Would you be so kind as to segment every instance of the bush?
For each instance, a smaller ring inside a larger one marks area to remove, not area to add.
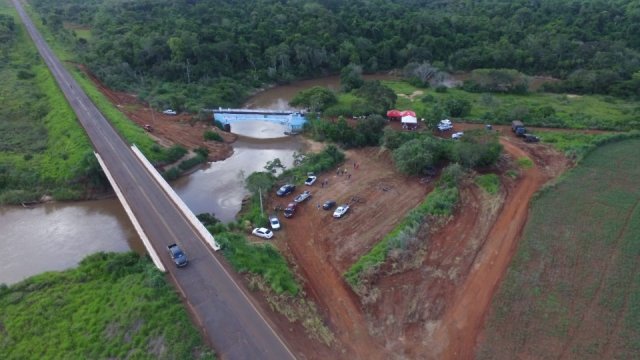
[[[499,177],[495,174],[487,174],[476,177],[475,182],[488,193],[492,195],[497,194],[499,190],[500,185],[500,181]]]
[[[206,157],[204,157],[200,154],[197,154],[197,155],[191,158],[185,160],[181,162],[178,166],[180,170],[185,171],[192,168],[197,165],[206,162]]]
[[[204,139],[206,140],[210,140],[220,142],[224,142],[224,140],[221,136],[221,135],[214,131],[208,130],[207,129],[204,133]]]
[[[186,155],[188,151],[183,147],[179,145],[175,145],[166,150],[166,159],[168,163],[172,163],[177,161],[185,155]]]
[[[181,173],[181,172],[177,167],[173,167],[168,170],[162,173],[162,175],[167,181],[171,181],[176,179],[180,177]]]
[[[444,85],[438,85],[435,89],[436,93],[446,93],[448,90],[448,88]]]
[[[247,272],[263,276],[267,282],[277,294],[281,294],[285,292],[295,296],[300,291],[300,287],[283,256],[270,244],[253,245],[248,243],[245,237],[241,235],[226,232],[217,234],[216,239],[222,246],[224,255],[234,268],[239,273]]]

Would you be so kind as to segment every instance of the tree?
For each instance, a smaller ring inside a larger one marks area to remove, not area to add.
[[[343,91],[348,92],[354,89],[361,87],[364,83],[362,76],[362,70],[361,66],[352,63],[342,69],[340,76],[341,87]]]
[[[328,107],[337,103],[338,101],[334,92],[327,88],[318,86],[316,86],[309,89],[299,92],[289,103],[291,106],[308,108],[311,111],[322,111]]]
[[[443,102],[443,106],[450,117],[462,117],[466,116],[470,113],[471,107],[471,103],[466,99],[451,97],[447,97]]]
[[[268,172],[254,172],[245,179],[245,188],[253,194],[256,195],[258,194],[260,190],[265,191],[269,190],[275,184],[276,178],[272,173]]]
[[[283,171],[287,168],[282,164],[280,159],[278,158],[273,159],[275,160],[268,161],[266,165],[265,164],[264,169],[273,174],[276,174],[278,170],[279,169]]]

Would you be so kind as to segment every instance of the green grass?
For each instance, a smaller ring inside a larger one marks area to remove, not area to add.
[[[517,159],[517,164],[521,167],[525,169],[528,169],[533,167],[534,165],[533,161],[530,158],[526,157],[522,157]]]
[[[627,138],[635,138],[640,137],[640,131],[635,130],[627,133],[612,133],[590,134],[586,134],[574,132],[553,132],[547,131],[539,133],[543,142],[551,145],[560,151],[564,152],[567,157],[579,161],[592,150],[603,144],[616,141]]]
[[[98,253],[85,258],[77,268],[61,272],[41,274],[9,287],[0,287],[0,359],[90,359],[123,358],[150,359],[213,359],[213,354],[202,342],[199,334],[192,324],[176,293],[150,261],[133,253],[115,254]]]
[[[479,358],[507,358],[517,353],[521,357],[556,358],[563,343],[568,343],[567,354],[574,358],[585,359],[615,358],[620,359],[637,358],[640,351],[640,228],[640,159],[637,155],[640,148],[640,139],[631,139],[605,145],[593,151],[558,183],[545,189],[533,202],[529,219],[515,257],[493,302],[491,314],[487,323],[485,341],[480,345]]]
[[[423,117],[427,118],[431,108],[437,100],[452,97],[468,100],[472,105],[471,113],[465,117],[465,121],[509,124],[515,118],[527,118],[527,113],[523,114],[513,109],[527,107],[529,114],[545,106],[551,106],[555,111],[555,119],[533,120],[525,123],[532,125],[536,125],[582,129],[591,128],[598,129],[621,130],[640,129],[640,102],[614,98],[607,96],[591,96],[587,95],[575,97],[565,95],[546,93],[531,93],[524,95],[502,94],[484,94],[472,93],[459,89],[450,89],[445,93],[438,93],[433,89],[421,89],[413,86],[403,81],[383,81],[384,84],[392,88],[396,93],[409,95],[418,89],[425,93],[412,100],[402,97],[398,97],[396,108],[401,109],[413,109],[418,113],[418,117]],[[420,100],[427,95],[433,96],[435,101],[425,103]]]
[[[450,216],[453,212],[454,208],[458,201],[459,197],[459,193],[457,187],[453,186],[439,186],[434,189],[425,199],[422,203],[408,213],[406,217],[389,233],[385,236],[367,253],[362,256],[346,271],[344,275],[347,281],[352,287],[356,287],[360,282],[360,278],[362,273],[371,268],[379,266],[386,260],[387,256],[392,249],[401,248],[407,243],[408,239],[415,236],[424,222],[427,216]]]
[[[486,174],[482,175],[476,177],[475,182],[488,193],[492,195],[497,194],[500,188],[500,180],[497,174]]]
[[[14,17],[18,31],[14,42],[0,44],[10,54],[0,67],[0,92],[3,102],[0,112],[0,161],[0,203],[36,200],[43,194],[60,192],[73,193],[72,198],[81,196],[77,187],[71,183],[82,174],[82,160],[92,151],[88,139],[76,120],[75,116],[37,52],[20,21],[14,9],[3,0],[0,4],[0,12]]]
[[[294,296],[298,294],[300,290],[300,286],[297,282],[294,275],[289,268],[287,262],[277,249],[269,244],[250,244],[243,235],[229,232],[224,232],[215,234],[217,240],[223,248],[223,253],[225,257],[232,265],[237,272],[242,273],[246,272],[261,275],[265,280],[278,295],[286,292]]]

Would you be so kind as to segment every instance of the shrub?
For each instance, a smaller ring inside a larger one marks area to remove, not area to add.
[[[488,193],[492,195],[497,194],[498,190],[499,192],[500,182],[499,177],[495,174],[487,174],[476,177],[475,182]]]
[[[166,150],[166,158],[168,163],[172,163],[178,160],[184,156],[189,151],[183,147],[179,145],[175,145]]]
[[[204,133],[204,139],[206,140],[210,140],[220,142],[224,142],[224,140],[221,136],[221,135],[216,132],[210,130],[206,130]]]
[[[449,90],[448,89],[445,85],[438,85],[435,89],[436,92],[439,93],[445,93]]]

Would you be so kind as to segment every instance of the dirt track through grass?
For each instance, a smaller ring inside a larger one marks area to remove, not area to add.
[[[640,160],[637,156],[640,140],[629,140],[602,147],[590,155],[559,184],[545,191],[535,202],[520,246],[504,282],[494,302],[485,333],[485,340],[481,345],[477,354],[479,358],[508,359],[515,354],[525,358],[560,358],[567,359],[636,358],[640,352],[640,208]]]

